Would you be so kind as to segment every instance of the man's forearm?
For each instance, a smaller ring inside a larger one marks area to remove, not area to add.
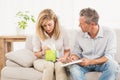
[[[90,61],[90,65],[102,64],[106,62],[108,59],[104,56],[98,59],[94,59]]]

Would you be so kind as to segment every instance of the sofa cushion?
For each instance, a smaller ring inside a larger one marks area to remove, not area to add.
[[[22,50],[13,51],[6,54],[6,58],[20,65],[25,67],[29,67],[32,66],[33,62],[36,58],[33,52],[27,49],[20,49]]]
[[[6,66],[8,67],[4,67],[1,72],[1,80],[41,80],[42,78],[42,73],[32,68],[28,68],[18,67],[10,67]],[[5,79],[6,78],[8,79]]]
[[[18,64],[10,60],[7,60],[6,62],[6,66],[18,67],[23,67]]]

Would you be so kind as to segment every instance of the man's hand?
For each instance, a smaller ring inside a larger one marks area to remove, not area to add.
[[[91,60],[86,58],[82,58],[81,60],[83,61],[79,63],[78,64],[82,66],[87,66],[91,65]]]
[[[105,63],[108,59],[104,56],[103,57],[96,59],[90,59],[84,58],[80,59],[83,61],[78,64],[82,66],[87,66],[92,65],[101,64]]]

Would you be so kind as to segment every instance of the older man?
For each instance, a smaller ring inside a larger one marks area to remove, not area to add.
[[[80,14],[79,25],[83,33],[78,33],[74,49],[72,52],[71,56],[68,59],[69,62],[80,59],[83,61],[77,64],[71,65],[70,70],[70,72],[74,80],[86,80],[85,75],[85,73],[92,71],[95,71],[102,72],[102,74],[99,80],[115,80],[118,70],[118,65],[115,61],[114,59],[114,55],[116,52],[116,37],[115,33],[111,30],[109,29],[98,25],[99,16],[96,10],[89,8],[85,8],[80,11]]]

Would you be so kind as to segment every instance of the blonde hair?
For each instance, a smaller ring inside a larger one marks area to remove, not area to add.
[[[44,41],[46,38],[47,40],[47,37],[44,32],[43,26],[45,23],[45,21],[49,20],[53,20],[54,22],[54,26],[53,35],[56,40],[59,38],[60,32],[60,27],[58,19],[55,13],[50,9],[46,9],[44,10],[39,14],[36,27],[36,32],[40,38]]]

